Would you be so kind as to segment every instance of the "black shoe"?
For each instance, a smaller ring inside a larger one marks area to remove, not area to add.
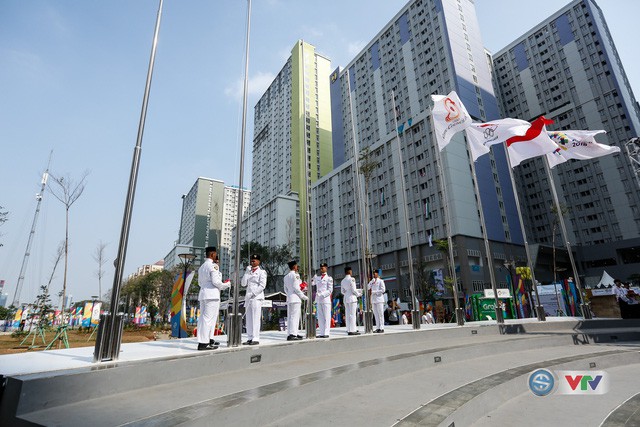
[[[304,337],[300,335],[296,335],[297,339],[299,340],[303,340],[304,338]]]
[[[209,343],[209,345],[215,346],[219,346],[220,344],[220,342],[216,341],[212,339],[211,339]]]
[[[376,333],[383,333],[384,331],[380,329],[377,329],[373,332]]]
[[[317,338],[329,338],[329,336],[325,335],[318,335]]]
[[[348,332],[348,335],[354,336],[355,335],[360,335],[360,332],[356,331],[354,332]]]
[[[198,346],[197,350],[201,351],[206,350],[214,350],[218,348],[218,346],[213,346],[209,344],[207,344],[199,343]]]
[[[298,340],[297,336],[291,335],[290,335],[287,337],[287,341],[291,341]]]
[[[248,344],[251,345],[257,345],[260,343],[257,341],[252,341]]]
[[[249,340],[247,341],[241,344],[244,345],[252,345],[252,340]]]

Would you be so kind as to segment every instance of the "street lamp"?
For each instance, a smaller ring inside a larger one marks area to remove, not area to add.
[[[187,276],[189,266],[193,263],[193,261],[196,257],[196,255],[192,253],[182,253],[178,255],[184,268],[183,273],[183,279],[181,289],[181,293],[183,301],[186,297],[185,293],[185,287]],[[187,338],[186,323],[184,330],[181,319],[187,313],[182,313],[183,308],[184,304],[182,304],[181,308],[176,317],[179,319],[180,325],[178,329],[178,338]]]

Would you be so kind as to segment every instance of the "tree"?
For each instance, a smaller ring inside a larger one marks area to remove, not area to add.
[[[282,245],[274,247],[267,247],[255,242],[244,242],[241,247],[241,262],[244,266],[249,264],[249,256],[253,254],[258,254],[261,259],[261,266],[267,273],[267,292],[275,292],[281,288],[280,283],[285,271],[285,267],[293,256],[288,245]]]
[[[100,241],[97,246],[92,256],[97,263],[98,267],[95,274],[98,279],[99,290],[98,295],[99,299],[102,295],[101,284],[101,280],[104,275],[105,271],[104,272],[103,267],[106,262],[104,251],[107,244]]]
[[[636,273],[634,273],[627,277],[628,282],[629,281],[633,283],[631,284],[640,285],[640,274]]]
[[[1,205],[0,207],[0,225],[1,225],[8,220],[8,212],[3,210],[4,209]],[[0,243],[0,247],[4,246],[2,245],[4,244]],[[3,234],[0,234],[0,238],[2,235]]]
[[[61,292],[62,300],[61,318],[64,319],[64,315],[68,268],[69,229],[69,211],[71,207],[83,193],[85,186],[85,181],[89,171],[85,171],[80,180],[76,182],[68,176],[66,177],[61,176],[57,177],[50,173],[51,179],[48,184],[48,187],[53,196],[61,202],[65,208],[65,244],[64,249],[65,261],[62,294]]]
[[[414,264],[414,271],[417,288],[417,292],[421,295],[425,303],[434,300],[436,296],[437,290],[432,271],[425,261],[419,260]]]
[[[52,308],[49,290],[49,285],[42,285],[40,288],[40,294],[36,298],[34,304],[35,310],[29,314],[29,318],[32,319],[37,316],[38,318],[38,328],[44,328],[48,323],[47,317]]]
[[[449,275],[444,277],[444,284],[447,289],[453,289],[453,272],[451,264],[449,258],[449,244],[447,239],[437,239],[432,242],[436,248],[443,256],[444,264],[445,271],[448,271]]]
[[[127,281],[123,286],[121,293],[122,297],[126,297],[136,305],[146,305],[151,318],[154,319],[158,313],[162,314],[163,318],[168,311],[171,303],[171,295],[174,279],[179,271],[159,270],[147,274],[142,276],[135,277]]]

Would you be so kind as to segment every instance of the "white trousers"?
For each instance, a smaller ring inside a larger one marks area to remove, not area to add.
[[[299,335],[299,325],[301,313],[301,303],[296,302],[294,303],[288,303],[287,314],[288,325],[287,326],[289,335]]]
[[[384,303],[382,302],[380,303],[373,303],[372,305],[374,317],[375,319],[376,329],[384,330]]]
[[[352,302],[350,303],[346,303],[345,306],[346,322],[347,332],[356,332],[357,329],[356,324],[357,302]]]
[[[319,330],[318,335],[323,336],[328,336],[329,334],[331,322],[331,303],[327,302],[328,303],[317,303],[317,310],[318,326]]]
[[[248,340],[259,341],[260,335],[261,320],[262,308],[262,300],[256,300],[252,299],[245,303],[246,323],[247,336]]]
[[[220,302],[219,300],[214,300],[208,299],[199,301],[200,309],[200,315],[197,322],[197,335],[198,343],[207,344],[214,338],[214,332],[216,323],[218,318]]]

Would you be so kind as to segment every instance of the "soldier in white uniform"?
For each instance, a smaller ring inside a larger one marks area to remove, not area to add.
[[[198,319],[197,326],[198,350],[212,350],[217,348],[217,344],[214,339],[214,329],[218,318],[220,302],[220,291],[230,288],[230,283],[222,283],[222,276],[217,263],[217,252],[215,247],[206,247],[205,252],[206,260],[201,266],[198,271],[198,281],[200,288],[198,299],[200,306],[200,315]]]
[[[313,284],[316,288],[316,295],[317,313],[319,332],[316,338],[328,338],[329,334],[331,318],[331,298],[333,290],[333,279],[327,273],[328,267],[326,263],[322,263],[320,269],[320,275],[315,275],[313,279]]]
[[[242,345],[255,345],[259,344],[260,329],[261,325],[262,303],[264,300],[264,291],[267,281],[267,274],[265,270],[260,267],[260,256],[254,253],[250,258],[250,266],[248,266],[242,278],[241,286],[247,288],[245,298],[245,309],[246,319],[247,341]]]
[[[377,333],[384,333],[384,295],[386,290],[384,281],[379,278],[379,272],[374,269],[373,275],[373,279],[369,282],[368,287],[371,296],[370,300],[372,305],[374,315],[377,328],[374,332]]]
[[[308,297],[304,294],[300,288],[302,281],[298,272],[298,267],[297,262],[292,260],[288,264],[290,271],[284,278],[284,289],[287,296],[287,316],[288,326],[288,333],[287,341],[301,340],[304,338],[298,334],[298,330],[301,312],[301,300],[307,301]]]
[[[362,296],[362,290],[357,289],[355,280],[352,276],[352,268],[348,265],[345,269],[345,276],[341,283],[341,292],[343,295],[343,301],[345,306],[346,322],[346,326],[348,335],[360,335],[360,332],[357,331],[356,322],[357,298]]]

